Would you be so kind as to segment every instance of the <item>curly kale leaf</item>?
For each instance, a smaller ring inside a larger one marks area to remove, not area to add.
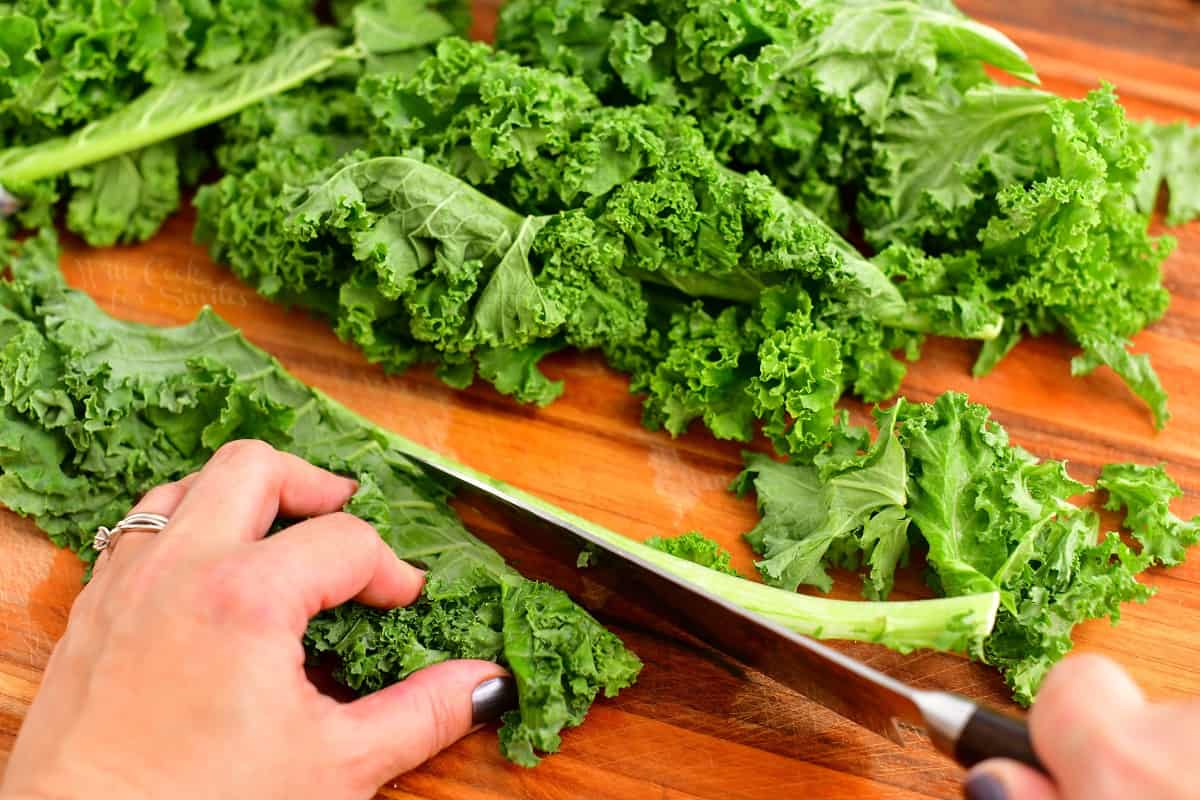
[[[745,538],[764,559],[756,564],[766,583],[794,590],[803,583],[829,592],[833,583],[825,568],[832,565],[856,568],[862,559],[872,567],[863,591],[870,599],[884,599],[889,594],[897,563],[907,555],[906,480],[904,453],[893,429],[896,411],[894,407],[889,417],[881,418],[879,438],[862,456],[826,461],[821,465],[782,464],[758,453],[746,455],[746,468],[733,485],[740,494],[754,488],[763,519]]]
[[[339,660],[337,676],[354,690],[368,691],[402,679],[419,668],[451,658],[486,658],[506,665],[517,678],[521,707],[506,716],[500,744],[507,757],[527,766],[537,762],[536,750],[555,751],[561,727],[578,724],[600,691],[610,696],[634,681],[641,663],[609,632],[559,590],[521,577],[494,551],[470,534],[446,503],[447,491],[404,455],[405,441],[368,423],[286,373],[280,365],[207,309],[187,327],[160,329],[110,319],[84,294],[66,287],[58,270],[54,234],[44,231],[4,258],[11,279],[0,283],[0,503],[33,519],[55,542],[92,561],[91,532],[118,520],[148,488],[198,470],[219,446],[232,439],[257,438],[360,483],[346,510],[368,520],[397,555],[427,568],[426,589],[413,607],[381,612],[350,604],[320,615],[311,624],[304,641],[314,658],[330,652]]]
[[[141,241],[153,235],[169,215],[180,206],[180,148],[190,146],[186,140],[173,139],[102,161],[92,166],[76,169],[68,174],[68,185],[72,189],[67,209],[67,228],[84,235],[88,243],[94,246],[108,246],[118,242]]]
[[[911,486],[909,513],[929,548],[932,584],[948,595],[971,593],[995,586],[1002,592],[1002,604],[995,631],[985,644],[986,660],[1002,669],[1018,700],[1029,703],[1047,670],[1071,648],[1070,631],[1082,620],[1103,616],[1118,617],[1120,602],[1145,600],[1151,593],[1135,576],[1153,562],[1146,549],[1136,554],[1114,533],[1101,534],[1098,514],[1069,502],[1092,488],[1070,478],[1062,461],[1039,460],[1009,443],[1005,430],[990,418],[985,407],[970,403],[962,395],[947,393],[932,404],[905,404],[900,413],[901,440],[908,454]],[[1162,534],[1162,544],[1195,542],[1195,532],[1175,530]],[[1142,488],[1149,493],[1164,488],[1150,483]],[[1171,495],[1157,497],[1164,508]]]
[[[914,305],[921,306],[926,295],[994,309],[1003,316],[1003,331],[983,348],[974,370],[977,375],[987,373],[1024,335],[1063,331],[1085,349],[1073,366],[1077,375],[1106,363],[1150,406],[1159,428],[1167,421],[1166,397],[1147,358],[1129,354],[1126,340],[1164,314],[1169,296],[1162,284],[1161,264],[1173,243],[1148,236],[1145,216],[1136,209],[1133,198],[1146,150],[1108,86],[1080,100],[1061,100],[1034,90],[986,85],[977,87],[960,96],[914,99],[886,124],[877,149],[879,167],[858,203],[868,238],[880,243],[898,241],[879,261]],[[921,248],[916,256],[902,247]]]
[[[624,252],[621,269],[694,295],[741,301],[753,300],[760,287],[792,275],[805,275],[854,312],[878,319],[903,316],[904,303],[886,277],[804,206],[790,202],[761,176],[731,172],[719,162],[692,121],[655,106],[606,107],[581,83],[551,71],[520,66],[511,55],[494,52],[484,45],[448,40],[410,76],[365,76],[358,88],[375,120],[369,150],[379,153],[414,153],[523,213],[546,214],[572,209],[586,213]]]
[[[1182,563],[1187,549],[1200,541],[1200,517],[1189,520],[1180,519],[1171,512],[1169,506],[1171,500],[1182,495],[1182,491],[1161,466],[1145,466],[1133,464],[1109,464],[1104,467],[1096,486],[1106,491],[1109,497],[1104,507],[1111,510],[1125,510],[1124,526],[1141,545],[1141,554],[1155,563],[1169,566]]]
[[[1136,576],[1152,564],[1179,564],[1187,547],[1200,540],[1200,521],[1184,521],[1171,514],[1168,505],[1180,490],[1160,468],[1119,465],[1106,466],[1097,487],[1109,491],[1109,508],[1127,508],[1126,524],[1142,547],[1135,552],[1115,532],[1101,535],[1099,515],[1070,501],[1093,489],[1070,478],[1062,461],[1040,461],[1012,444],[984,407],[948,392],[931,404],[899,401],[892,408],[875,412],[881,435],[869,446],[866,432],[841,423],[828,448],[812,459],[783,464],[759,455],[747,455],[747,468],[735,488],[744,491],[753,486],[764,518],[747,537],[764,559],[758,564],[766,582],[791,588],[801,582],[828,589],[827,565],[870,568],[863,587],[868,596],[885,597],[911,542],[926,549],[927,579],[938,594],[953,597],[1000,591],[1001,605],[995,627],[978,656],[1000,669],[1020,702],[1030,702],[1047,671],[1071,649],[1071,631],[1082,620],[1106,616],[1118,619],[1122,602],[1146,600],[1152,592]]]
[[[1181,225],[1200,218],[1200,129],[1182,122],[1163,124],[1152,122],[1142,122],[1136,127],[1149,141],[1149,153],[1146,166],[1139,178],[1136,197],[1138,209],[1147,215],[1154,211],[1161,186],[1165,183],[1169,193],[1166,219],[1169,225]]]
[[[353,7],[355,41],[350,46],[346,32],[317,25],[311,3],[286,0],[258,3],[234,0],[179,6],[177,2],[57,2],[30,0],[0,19],[0,59],[14,67],[7,92],[0,90],[0,181],[26,204],[19,221],[27,226],[50,222],[61,194],[70,198],[66,224],[95,246],[147,238],[178,205],[181,184],[195,183],[205,152],[196,141],[178,142],[176,138],[311,79],[342,70],[395,69],[424,55],[426,46],[454,31],[452,24],[420,0],[371,0]],[[26,11],[53,29],[40,34]]]
[[[690,531],[673,537],[652,537],[644,541],[647,546],[728,575],[739,576],[738,572],[731,564],[731,554],[716,542],[697,531]]]
[[[632,1],[615,4],[584,0],[547,4],[531,0],[519,0],[505,5],[497,32],[498,46],[519,55],[523,61],[579,76],[607,103],[651,102],[696,117],[719,159],[733,166],[763,170],[783,190],[834,220],[841,217],[838,186],[861,178],[861,158],[876,128],[903,96],[951,81],[966,86],[986,79],[980,64],[991,63],[1027,80],[1037,80],[1021,51],[1000,34],[949,9],[916,2],[843,2],[820,0],[792,3],[752,0],[721,4],[700,0]]]
[[[0,96],[0,142],[27,144],[44,137],[47,132],[66,132],[118,110],[147,89],[167,83],[185,71],[218,69],[263,58],[285,41],[317,25],[311,2],[304,0],[272,0],[265,2],[234,0],[200,3],[101,0],[16,0],[0,19],[0,41],[12,68],[6,71]]]
[[[230,102],[229,81],[221,84],[219,77],[257,59],[268,59],[278,47],[317,25],[310,3],[292,0],[258,3],[236,0],[205,3],[54,0],[20,0],[0,14],[0,61],[6,64],[0,90],[0,178],[27,205],[19,221],[30,226],[49,222],[60,194],[69,198],[66,225],[95,246],[147,238],[178,205],[182,173],[196,179],[189,147],[165,140],[181,131],[146,139],[144,130],[153,123],[177,124],[181,119],[178,97],[203,91],[205,80],[216,75],[221,103]],[[100,141],[106,129],[119,131],[115,150]],[[68,178],[55,177],[74,167]],[[109,115],[118,120],[106,127]]]
[[[1163,314],[1167,302],[1159,268],[1172,245],[1147,235],[1146,214],[1165,171],[1177,175],[1173,218],[1189,214],[1190,131],[1180,127],[1147,129],[1157,145],[1152,165],[1143,170],[1146,136],[1132,129],[1108,87],[1082,100],[1063,100],[1031,88],[998,86],[981,67],[988,63],[1034,83],[1036,78],[1020,50],[999,33],[962,16],[948,3],[810,0],[794,3],[752,0],[723,4],[692,0],[622,2],[517,0],[504,8],[498,33],[499,45],[529,64],[546,66],[580,78],[608,104],[648,102],[694,117],[718,161],[734,169],[762,169],[780,189],[840,226],[854,218],[871,246],[913,249],[907,256],[884,253],[874,264],[890,273],[908,304],[904,317],[889,322],[918,331],[984,338],[975,373],[986,373],[1024,336],[1062,331],[1085,349],[1076,371],[1106,363],[1151,407],[1158,426],[1166,422],[1165,396],[1148,362],[1128,354],[1125,341]],[[917,282],[903,280],[915,265],[924,273]]]
[[[529,254],[538,233],[548,222],[544,217],[522,217],[443,172],[404,157],[384,157],[351,162],[321,182],[297,194],[283,234],[304,242],[320,239],[340,242],[347,256],[341,261],[354,267],[329,302],[339,304],[339,333],[347,338],[372,344],[367,354],[391,366],[406,366],[416,347],[446,355],[447,363],[466,363],[470,358],[524,353],[528,347],[555,334],[566,320],[556,301],[540,290]],[[506,367],[490,363],[492,373],[499,376]],[[553,399],[552,395],[534,398],[543,403]],[[386,352],[391,343],[398,355]]]

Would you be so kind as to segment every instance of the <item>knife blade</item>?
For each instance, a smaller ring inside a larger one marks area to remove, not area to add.
[[[557,512],[520,491],[410,444],[404,452],[433,476],[444,479],[458,491],[458,496],[481,503],[483,512],[497,514],[509,522],[521,537],[575,570],[581,550],[596,557],[587,572],[628,597],[631,581],[644,589],[639,595],[653,603],[656,614],[667,609],[682,628],[713,648],[731,656],[857,724],[903,745],[896,722],[906,722],[924,729],[936,747],[966,767],[991,757],[1011,758],[1046,772],[1034,751],[1024,721],[984,707],[967,698],[945,691],[916,689],[830,647],[710,593],[692,583],[614,545],[562,512]]]

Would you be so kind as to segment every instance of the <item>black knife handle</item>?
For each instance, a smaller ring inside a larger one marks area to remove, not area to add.
[[[954,746],[954,759],[966,768],[990,758],[1001,758],[1012,759],[1044,773],[1046,769],[1034,751],[1026,721],[983,708],[979,706],[971,716],[959,735]]]

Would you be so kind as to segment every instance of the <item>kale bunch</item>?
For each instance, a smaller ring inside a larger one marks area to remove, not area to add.
[[[1062,331],[1083,349],[1071,368],[1079,374],[1107,364],[1150,406],[1158,428],[1168,420],[1165,394],[1147,358],[1129,353],[1128,338],[1162,316],[1168,301],[1160,270],[1173,242],[1147,235],[1148,213],[1167,163],[1186,163],[1167,147],[1188,137],[1182,128],[1159,136],[1161,147],[1147,170],[1147,135],[1128,123],[1110,88],[1104,86],[1081,100],[1064,100],[1030,87],[1001,86],[983,70],[988,63],[1026,81],[1038,81],[1022,52],[1000,33],[963,16],[946,0],[740,0],[726,4],[702,0],[554,0],[516,0],[504,8],[497,37],[499,46],[528,62],[581,78],[607,104],[652,103],[695,118],[718,158],[732,169],[764,171],[787,196],[803,201],[835,225],[855,227],[880,254],[877,260],[908,300],[943,308],[950,298],[987,310],[1003,325],[983,346],[973,371],[984,375],[1025,336]],[[1188,195],[1180,176],[1174,216],[1186,219]]]
[[[354,86],[307,88],[248,110],[224,126],[226,142],[217,155],[227,174],[198,194],[199,238],[265,295],[304,305],[331,318],[340,334],[391,370],[431,361],[451,385],[466,385],[477,374],[525,402],[547,403],[562,390],[539,373],[536,362],[561,347],[601,348],[646,396],[646,423],[679,433],[698,417],[718,436],[748,440],[758,419],[782,451],[806,452],[823,444],[833,422],[834,404],[848,387],[872,401],[894,395],[905,369],[893,352],[915,353],[922,331],[985,338],[1000,330],[1000,318],[967,299],[931,293],[909,302],[880,266],[867,260],[810,210],[780,194],[763,175],[732,172],[718,161],[692,120],[653,106],[603,107],[579,81],[523,65],[484,46],[450,38],[408,73],[366,73]]]

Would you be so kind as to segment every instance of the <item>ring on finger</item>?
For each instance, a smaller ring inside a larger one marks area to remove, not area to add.
[[[147,512],[137,512],[127,516],[111,529],[103,526],[98,529],[92,541],[92,547],[99,553],[106,551],[113,552],[120,537],[126,532],[134,530],[157,533],[163,530],[169,522],[169,518],[165,515]]]

